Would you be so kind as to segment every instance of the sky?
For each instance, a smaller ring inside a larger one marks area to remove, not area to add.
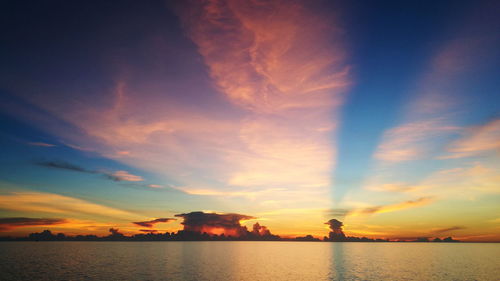
[[[253,1],[233,0],[179,1],[129,1],[4,1],[0,10],[0,218],[27,218],[21,223],[0,224],[0,235],[23,235],[48,228],[58,233],[105,235],[111,226],[127,234],[139,233],[144,226],[132,222],[146,222],[160,232],[182,230],[182,218],[176,215],[197,211],[241,214],[242,224],[251,227],[256,221],[283,237],[311,234],[320,238],[330,231],[325,222],[335,218],[343,222],[346,235],[378,238],[453,237],[466,241],[500,241],[500,34],[499,1]]]

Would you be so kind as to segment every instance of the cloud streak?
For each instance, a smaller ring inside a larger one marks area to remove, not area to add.
[[[144,227],[152,228],[155,224],[160,223],[165,223],[170,222],[175,220],[177,219],[171,218],[159,218],[153,220],[147,221],[133,222],[133,224]]]
[[[129,173],[129,172],[121,170],[111,173],[107,174],[105,174],[108,178],[114,181],[126,181],[133,182],[144,181],[144,179],[140,176],[134,175]]]
[[[129,172],[121,170],[113,172],[107,172],[95,170],[87,169],[77,165],[70,163],[62,161],[40,161],[35,164],[42,166],[50,168],[66,170],[92,174],[100,174],[111,180],[118,182],[125,181],[129,182],[133,182],[144,181],[144,180],[141,176],[130,174]]]
[[[8,192],[10,193],[0,195],[0,209],[10,210],[22,212],[35,213],[65,214],[76,215],[90,215],[100,217],[114,218],[121,220],[129,218],[138,218],[140,215],[126,211],[102,205],[71,197],[51,193],[35,192]]]
[[[451,132],[457,132],[460,128],[446,125],[444,120],[438,118],[436,119],[431,119],[418,121],[405,124],[391,129],[385,132],[382,138],[382,142],[378,147],[374,157],[379,160],[390,163],[409,161],[425,158],[427,155],[429,146],[432,146],[435,139]]]
[[[432,233],[438,234],[450,232],[452,231],[466,229],[466,227],[462,226],[452,226],[454,227],[442,228],[433,230]]]
[[[328,215],[333,216],[341,216],[339,217],[348,216],[366,216],[370,215],[383,213],[394,212],[411,208],[419,207],[427,205],[433,203],[436,198],[428,196],[429,197],[421,197],[414,200],[409,200],[402,202],[393,204],[381,205],[369,207],[350,209],[331,209],[327,211]]]
[[[73,171],[85,173],[95,174],[99,172],[96,171],[87,169],[77,165],[70,163],[62,161],[40,161],[35,163],[37,164],[37,165],[49,168],[59,169]]]
[[[28,145],[34,146],[45,147],[55,147],[56,145],[48,143],[42,142],[28,142]]]
[[[38,218],[16,217],[9,217],[7,218],[0,218],[0,231],[5,231],[20,227],[39,226],[46,226],[62,224],[68,222],[64,219],[52,218]]]

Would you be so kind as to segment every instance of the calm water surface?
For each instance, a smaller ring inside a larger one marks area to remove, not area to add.
[[[305,242],[0,242],[0,280],[500,280],[500,244],[395,243],[337,243]]]

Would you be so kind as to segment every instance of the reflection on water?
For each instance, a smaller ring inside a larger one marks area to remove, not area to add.
[[[334,243],[312,242],[0,242],[0,280],[205,280],[499,280],[500,272],[500,244],[461,243],[457,244],[431,243]]]

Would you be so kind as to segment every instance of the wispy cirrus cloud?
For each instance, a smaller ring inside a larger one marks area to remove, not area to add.
[[[474,197],[471,193],[481,194],[495,192],[495,178],[492,174],[495,169],[490,163],[480,163],[474,168],[467,167],[469,163],[461,163],[443,159],[460,158],[475,155],[484,155],[498,148],[497,125],[494,120],[487,124],[473,128],[468,128],[462,124],[463,120],[459,114],[465,112],[465,90],[468,76],[485,65],[484,58],[476,55],[480,50],[489,49],[494,46],[495,39],[487,39],[470,32],[470,26],[463,29],[451,40],[442,45],[429,60],[428,65],[417,81],[417,85],[411,94],[408,102],[403,106],[397,123],[383,132],[379,143],[373,154],[372,172],[366,179],[363,187],[365,191],[382,191],[392,195],[396,193],[409,193],[424,197],[433,196],[445,198]],[[445,170],[455,175],[442,175]],[[469,174],[468,178],[458,173]],[[474,175],[481,172],[480,177]],[[455,190],[464,190],[456,193]],[[459,136],[463,137],[454,141]]]
[[[471,26],[466,26],[450,40],[441,46],[430,59],[427,67],[419,78],[418,85],[411,95],[411,99],[404,107],[400,118],[402,121],[394,127],[386,130],[374,155],[380,162],[397,163],[430,157],[442,145],[443,139],[452,134],[460,133],[463,129],[458,123],[457,112],[463,105],[465,98],[461,88],[464,84],[465,78],[483,65],[485,57],[475,55],[482,50],[488,50],[494,48],[496,38],[484,38],[472,32],[474,24],[464,20]]]
[[[269,113],[307,108],[328,108],[340,100],[332,94],[344,89],[349,83],[345,61],[345,52],[340,43],[331,43],[330,38],[340,36],[341,30],[327,24],[326,19],[316,15],[307,5],[307,1],[297,1],[291,4],[286,1],[272,1],[265,4],[247,1],[231,0],[224,1],[212,0],[201,3],[193,1],[180,9],[181,18],[187,27],[188,33],[197,45],[207,64],[216,83],[232,102],[253,111]],[[219,44],[219,42],[232,42],[229,44]]]
[[[444,196],[452,194],[456,198],[472,198],[486,194],[491,194],[500,193],[500,168],[494,163],[473,162],[459,167],[439,170],[433,173],[422,181],[419,185],[419,190],[430,192]]]
[[[60,106],[30,97],[29,101],[72,126],[73,130],[63,130],[53,124],[45,125],[66,144],[84,148],[91,147],[95,153],[158,175],[177,186],[191,186],[194,191],[210,190],[210,196],[222,196],[244,192],[287,200],[305,200],[320,191],[326,199],[331,185],[331,171],[335,165],[336,150],[335,135],[338,124],[338,109],[343,104],[344,93],[351,82],[342,32],[333,16],[326,16],[316,12],[309,1],[297,1],[291,4],[286,1],[276,1],[261,3],[242,1],[194,1],[181,4],[176,8],[188,36],[196,45],[203,62],[198,68],[208,70],[213,89],[170,80],[168,87],[149,76],[138,80],[132,73],[119,78],[114,89],[100,92],[91,98]],[[174,89],[197,92],[197,99],[210,98],[210,102],[194,104]],[[108,173],[109,177],[137,181],[141,178]],[[276,190],[273,194],[262,190]]]
[[[474,126],[465,130],[463,137],[453,142],[449,145],[447,147],[448,154],[441,157],[445,159],[454,158],[458,158],[482,155],[486,153],[491,152],[498,154],[500,153],[500,119],[495,119],[483,125]]]
[[[219,90],[234,104],[247,112],[239,127],[239,141],[245,149],[231,152],[227,156],[238,164],[225,183],[231,186],[279,186],[324,187],[330,184],[329,173],[334,165],[335,145],[331,145],[331,137],[337,125],[332,117],[342,101],[342,93],[350,83],[341,40],[331,41],[332,38],[340,38],[341,31],[326,25],[327,20],[313,13],[303,0],[290,4],[285,1],[268,2],[264,5],[252,1],[209,1],[202,3],[191,2],[188,6],[179,8],[179,12],[191,39],[197,44],[212,77]],[[229,44],[220,44],[220,42],[232,42]]]
[[[384,133],[381,143],[378,147],[374,157],[379,160],[390,163],[393,163],[420,159],[428,157],[429,147],[433,145],[436,138],[450,133],[451,132],[458,132],[460,128],[446,124],[445,120],[440,118],[436,118],[407,123],[403,125],[390,129]]]

